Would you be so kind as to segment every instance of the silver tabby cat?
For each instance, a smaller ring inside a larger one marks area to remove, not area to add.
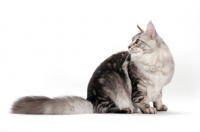
[[[173,58],[170,52],[168,47],[162,39],[157,33],[155,28],[152,22],[149,22],[146,31],[144,31],[138,26],[140,32],[132,38],[132,42],[128,47],[128,51],[118,53],[111,56],[101,63],[97,68],[93,74],[89,82],[88,86],[87,95],[87,99],[75,96],[69,96],[57,98],[52,99],[47,97],[41,96],[29,96],[21,98],[14,103],[12,109],[12,113],[29,114],[72,114],[95,113],[134,113],[139,108],[142,113],[150,114],[154,114],[158,111],[167,111],[167,106],[162,103],[162,91],[163,87],[171,81],[174,71],[174,63]],[[154,107],[150,107],[149,103],[152,100]]]

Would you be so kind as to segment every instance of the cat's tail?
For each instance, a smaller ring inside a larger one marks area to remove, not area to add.
[[[71,114],[80,114],[93,113],[93,105],[88,101],[83,98],[75,96],[69,96],[57,98],[50,98],[42,96],[28,96],[21,98],[15,102],[14,103],[12,107],[12,113],[19,114],[54,114],[58,115]]]

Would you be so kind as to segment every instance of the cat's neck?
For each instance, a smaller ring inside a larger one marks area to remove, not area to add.
[[[138,56],[136,55],[131,55],[131,62],[132,60],[135,64],[148,66],[155,67],[157,69],[164,67],[168,62],[169,61],[173,60],[172,59],[171,53],[170,52],[168,48],[160,48],[155,51],[151,53],[139,55]]]

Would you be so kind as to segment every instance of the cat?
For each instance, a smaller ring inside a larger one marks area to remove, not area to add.
[[[167,106],[162,103],[162,90],[164,86],[170,82],[173,76],[174,70],[174,61],[168,47],[162,39],[157,33],[155,27],[151,21],[147,25],[146,31],[142,30],[139,26],[137,26],[140,32],[133,37],[131,43],[128,47],[128,51],[121,52],[114,54],[101,63],[97,68],[93,74],[89,82],[87,92],[87,99],[75,96],[69,96],[57,98],[52,99],[47,97],[41,96],[29,96],[21,98],[14,103],[12,107],[12,113],[25,114],[73,114],[96,113],[132,113],[137,112],[139,108],[142,113],[147,114],[154,114],[158,111],[165,111],[168,109]],[[149,102],[152,101],[154,107],[151,107]]]

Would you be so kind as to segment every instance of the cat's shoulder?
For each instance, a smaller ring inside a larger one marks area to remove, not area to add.
[[[129,55],[128,51],[123,51],[116,53],[107,58],[106,61],[117,62],[123,62]]]

